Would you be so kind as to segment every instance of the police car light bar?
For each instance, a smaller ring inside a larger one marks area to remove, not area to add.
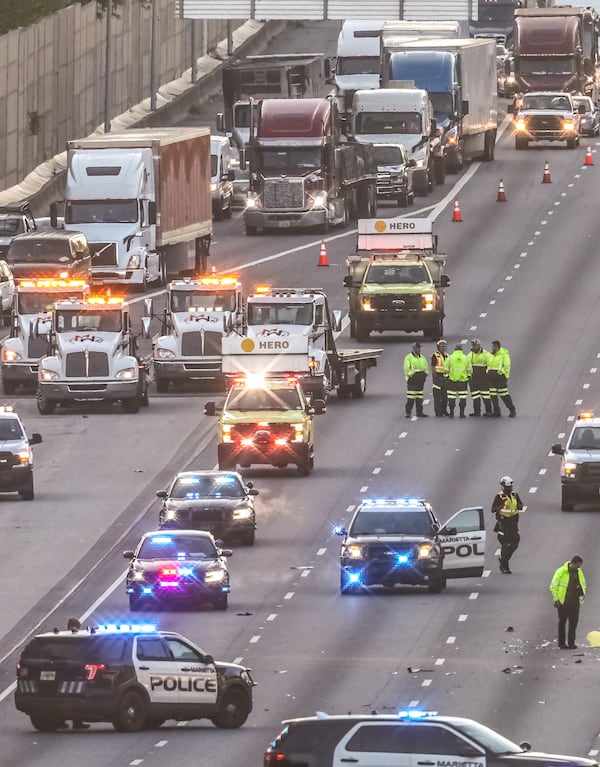
[[[421,503],[423,499],[417,498],[371,498],[367,499],[363,499],[362,504],[364,506],[382,506],[391,505],[395,506],[400,505],[413,505]]]
[[[108,623],[106,624],[102,624],[96,627],[95,631],[99,633],[153,633],[157,631],[157,625],[148,623],[142,624],[133,623],[129,624]]]
[[[410,709],[398,711],[397,716],[400,718],[416,719],[420,719],[438,716],[438,711],[424,711],[417,709]]]

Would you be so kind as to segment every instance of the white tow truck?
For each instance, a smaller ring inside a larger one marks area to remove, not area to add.
[[[39,360],[37,399],[39,412],[43,415],[52,414],[57,406],[86,401],[120,401],[126,413],[137,413],[142,406],[148,405],[148,363],[141,359],[138,349],[137,336],[132,330],[129,307],[120,296],[89,296],[84,299],[64,300],[57,302],[52,313],[51,329],[47,335],[50,354]],[[145,316],[142,320],[142,334],[148,337],[150,319]],[[33,326],[33,337],[40,337],[40,322]]]
[[[299,381],[305,393],[315,399],[325,400],[334,388],[340,398],[362,398],[366,390],[367,369],[376,365],[382,349],[337,349],[334,333],[341,331],[341,311],[330,312],[325,293],[321,289],[298,288],[273,289],[269,286],[258,286],[254,295],[246,298],[245,315],[241,330],[233,329],[222,337],[223,373],[231,381],[240,376],[259,375],[269,377],[293,376]]]
[[[235,275],[205,277],[197,279],[185,278],[168,283],[160,335],[153,337],[153,361],[156,386],[159,393],[167,392],[170,383],[210,380],[223,382],[221,342],[225,327],[237,327],[241,324],[243,303],[241,282]],[[146,312],[152,316],[152,299],[146,299]]]
[[[51,328],[51,314],[55,303],[66,298],[83,299],[89,294],[89,286],[84,280],[57,280],[50,277],[30,280],[22,280],[17,284],[11,313],[10,334],[2,343],[1,365],[4,394],[9,396],[14,394],[18,386],[36,385],[37,381],[39,359],[47,353],[48,349],[47,335]],[[32,336],[32,329],[36,325],[38,335]]]

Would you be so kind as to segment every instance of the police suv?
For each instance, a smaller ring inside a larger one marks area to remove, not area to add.
[[[593,413],[588,411],[580,414],[573,427],[565,448],[559,443],[555,443],[552,447],[552,453],[562,456],[561,467],[561,511],[572,511],[577,503],[595,503],[600,505],[600,418],[594,417]]]
[[[33,461],[31,446],[43,442],[40,434],[34,433],[28,438],[22,423],[17,413],[13,411],[12,406],[0,406],[0,492],[18,492],[22,500],[34,500]]]
[[[343,526],[335,529],[336,534],[344,536],[340,554],[340,586],[342,594],[350,594],[371,586],[393,587],[398,584],[427,585],[429,592],[438,594],[445,587],[447,578],[480,577],[483,573],[486,535],[482,507],[465,508],[457,512],[442,526],[438,520],[431,505],[426,500],[402,498],[394,499],[378,498],[364,500],[358,507],[347,530]]]
[[[206,718],[219,728],[237,728],[244,724],[252,709],[252,688],[254,684],[249,669],[235,664],[220,662],[177,633],[160,631],[150,624],[108,624],[100,627],[74,631],[55,631],[35,636],[24,649],[17,667],[16,708],[29,716],[33,726],[41,732],[53,732],[60,728],[65,719],[77,719],[88,722],[111,722],[118,732],[131,732],[160,727],[167,719],[186,720]]]
[[[264,767],[344,767],[348,764],[407,767],[417,764],[438,767],[545,767],[551,764],[555,767],[599,767],[592,759],[531,752],[529,743],[517,744],[486,726],[470,719],[438,715],[434,712],[421,712],[413,708],[394,715],[361,715],[329,716],[325,714],[285,721],[284,728],[267,749],[264,758]]]

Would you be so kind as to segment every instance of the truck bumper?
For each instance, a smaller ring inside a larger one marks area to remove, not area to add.
[[[326,209],[322,208],[313,210],[289,212],[266,212],[262,210],[252,209],[246,209],[244,213],[244,225],[254,228],[272,229],[293,228],[300,228],[317,226],[321,226],[328,222],[330,218]]]
[[[9,492],[15,492],[23,489],[28,485],[31,480],[33,471],[31,465],[25,465],[21,466],[14,466],[3,470],[0,466],[0,493]]]
[[[579,501],[583,502],[587,501],[591,502],[596,501],[600,504],[600,480],[593,482],[577,482],[565,481],[564,478],[561,482],[563,492],[568,493],[569,498],[575,501]]]
[[[167,362],[154,359],[153,362],[156,379],[176,381],[212,380],[219,379],[223,376],[222,369],[221,358],[212,358],[210,359],[200,359],[185,361],[175,361],[171,360]]]
[[[346,582],[350,583],[353,580],[362,586],[380,585],[389,586],[398,584],[417,585],[424,585],[428,583],[431,577],[439,573],[439,563],[435,561],[399,565],[377,562],[358,562],[342,558],[341,563],[342,572],[346,575]]]
[[[16,363],[3,363],[1,366],[3,380],[14,383],[33,384],[37,382],[38,370],[38,360],[33,360]]]
[[[397,183],[377,184],[377,196],[381,198],[395,198],[406,193],[407,191],[407,183]]]
[[[308,463],[312,452],[311,447],[306,443],[290,443],[283,447],[271,445],[238,447],[234,444],[223,443],[218,445],[218,457],[219,465],[232,466],[239,465],[243,466],[257,464],[269,465],[283,467],[289,464],[300,466]]]
[[[49,400],[66,401],[88,401],[92,400],[115,401],[135,398],[139,393],[139,381],[96,381],[92,382],[84,379],[79,381],[75,380],[68,383],[60,382],[39,382],[39,389],[42,396]]]
[[[144,281],[145,269],[122,269],[118,267],[111,268],[101,267],[92,267],[92,282],[97,285],[100,284],[116,284],[120,283],[139,286],[143,285]]]
[[[421,330],[435,329],[443,317],[440,312],[416,312],[397,313],[393,312],[361,312],[358,317],[358,325],[368,331],[375,331],[398,330],[408,332],[415,332]]]

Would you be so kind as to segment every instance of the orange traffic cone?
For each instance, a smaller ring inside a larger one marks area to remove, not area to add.
[[[456,200],[455,199],[453,212],[451,220],[453,222],[462,222],[462,218],[458,200]]]
[[[319,259],[318,266],[323,266],[327,267],[329,264],[326,249],[325,242],[323,239],[321,242]]]
[[[500,179],[499,182],[497,196],[497,202],[506,202],[507,200],[505,192],[504,184],[502,179]]]
[[[547,161],[545,164],[543,176],[542,183],[552,183],[551,181],[551,177],[549,168],[549,164]]]
[[[586,154],[584,163],[584,167],[587,166],[593,166],[594,164],[592,154],[591,146],[588,145],[586,149]]]

